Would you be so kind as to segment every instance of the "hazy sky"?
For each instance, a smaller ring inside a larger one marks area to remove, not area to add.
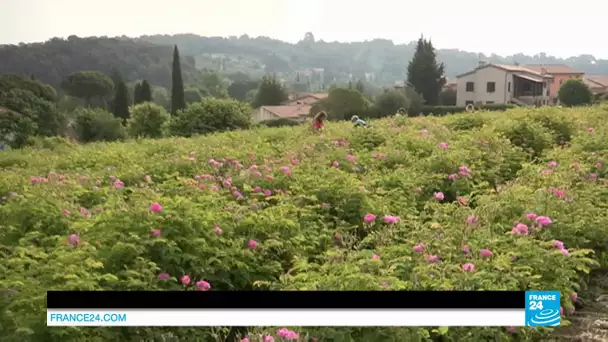
[[[598,58],[608,58],[608,44],[605,44],[608,0],[583,0],[571,1],[529,0],[486,1],[478,0],[376,0],[372,1],[340,0],[159,0],[105,0],[101,1],[79,0],[0,0],[0,44],[43,41],[53,37],[105,35],[109,36],[155,34],[191,33],[209,36],[223,36],[247,34],[251,36],[263,35],[296,43],[309,30],[318,38],[328,41],[358,41],[376,38],[387,38],[401,44],[416,39],[422,34],[431,38],[437,48],[455,48],[473,52],[496,53],[502,55],[522,52],[528,54],[543,52],[561,57],[591,53]]]

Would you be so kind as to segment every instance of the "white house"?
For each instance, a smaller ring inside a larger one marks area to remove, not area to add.
[[[550,105],[551,101],[549,84],[554,78],[543,69],[539,72],[529,69],[524,66],[510,65],[502,65],[480,62],[479,66],[473,70],[457,76],[457,106],[465,106],[469,104],[508,104],[531,105]]]

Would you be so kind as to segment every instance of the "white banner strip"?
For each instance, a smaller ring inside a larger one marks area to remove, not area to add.
[[[277,326],[440,326],[525,326],[525,311],[521,309],[510,310],[506,309],[488,310],[415,310],[411,309],[355,310],[313,309],[314,310],[239,309],[223,310],[219,309],[173,310],[127,310],[123,309],[109,310],[58,310],[48,309],[47,314],[47,326],[139,326],[143,327],[158,326]]]

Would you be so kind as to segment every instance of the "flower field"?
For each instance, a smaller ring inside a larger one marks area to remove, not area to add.
[[[272,290],[561,290],[563,311],[562,324],[584,306],[586,286],[591,274],[608,265],[608,107],[592,107],[583,109],[525,109],[423,118],[394,117],[371,122],[371,128],[354,128],[348,123],[329,123],[322,133],[312,133],[308,127],[267,128],[188,139],[147,140],[79,146],[49,140],[46,148],[0,153],[0,309],[0,335],[11,341],[223,341],[231,328],[46,328],[45,290],[54,289],[109,290],[174,290],[201,291],[267,289]],[[237,336],[236,341],[381,341],[538,340],[550,337],[551,329],[529,328],[319,328],[273,327],[250,329],[247,336]]]

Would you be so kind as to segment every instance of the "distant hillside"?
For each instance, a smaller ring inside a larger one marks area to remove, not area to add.
[[[24,44],[17,46],[0,46],[0,73],[24,73],[31,74],[43,81],[56,85],[69,73],[80,70],[97,70],[109,74],[113,68],[119,69],[129,81],[145,78],[155,85],[170,86],[171,45],[178,44],[182,57],[182,69],[186,80],[196,67],[218,70],[228,74],[241,73],[257,76],[270,72],[280,74],[290,80],[294,80],[297,73],[312,69],[324,69],[322,82],[328,84],[356,79],[361,79],[377,85],[391,85],[406,78],[406,67],[414,52],[415,43],[396,45],[390,40],[377,39],[372,41],[349,43],[315,41],[314,36],[308,32],[303,40],[295,45],[266,37],[251,38],[247,36],[223,38],[219,37],[206,37],[190,34],[144,36],[132,39],[126,37],[116,38],[99,37],[83,38],[72,36],[65,40],[55,38],[44,43]],[[596,60],[589,55],[560,59],[543,54],[528,56],[521,54],[504,57],[494,55],[490,56],[457,50],[438,49],[438,57],[445,65],[448,79],[474,68],[480,60],[498,63],[513,64],[563,63],[590,74],[608,75],[608,60]]]
[[[72,36],[66,40],[55,38],[43,43],[12,45],[0,45],[0,73],[22,73],[32,75],[43,82],[57,86],[70,73],[83,70],[93,70],[102,72],[109,75],[114,68],[122,73],[125,78],[130,81],[145,78],[154,84],[170,86],[171,78],[172,47],[153,44],[126,38],[112,38],[102,37],[80,38]],[[186,75],[195,69],[193,57],[184,57],[182,61],[182,69]]]
[[[251,38],[247,36],[223,38],[219,37],[204,37],[192,34],[141,36],[139,40],[159,44],[177,44],[184,53],[189,55],[220,54],[247,59],[256,59],[262,63],[269,65],[269,71],[285,71],[306,68],[324,68],[330,70],[331,74],[352,73],[355,78],[363,79],[366,73],[375,73],[381,81],[401,80],[405,79],[405,67],[414,54],[415,43],[396,45],[391,40],[377,39],[372,41],[349,43],[315,41],[313,35],[309,33],[299,43],[293,44],[265,37]],[[449,78],[476,67],[479,60],[508,64],[564,63],[590,74],[608,74],[608,60],[595,60],[594,56],[586,55],[564,59],[557,58],[541,53],[534,56],[528,56],[521,54],[503,57],[495,55],[487,56],[480,54],[452,49],[438,49],[438,57],[446,66],[446,72]]]

